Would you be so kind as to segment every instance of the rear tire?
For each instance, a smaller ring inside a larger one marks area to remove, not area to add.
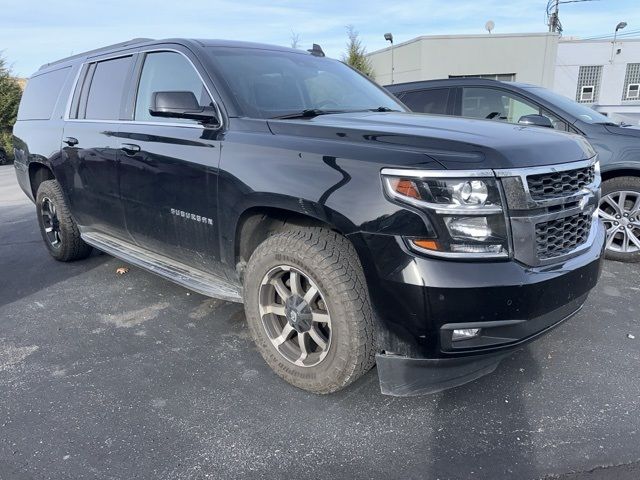
[[[599,215],[607,229],[607,240],[605,254],[606,259],[624,262],[640,262],[640,177],[625,176],[613,178],[602,182],[602,198],[600,204]]]
[[[273,235],[258,246],[249,260],[244,276],[244,304],[249,329],[259,351],[269,366],[281,377],[294,386],[317,394],[326,394],[338,391],[358,379],[372,367],[375,361],[374,319],[363,272],[359,259],[351,243],[344,237],[328,229],[312,227],[301,227]]]
[[[47,180],[40,183],[36,196],[36,206],[39,225],[42,237],[49,252],[56,260],[66,262],[83,259],[91,254],[92,248],[82,240],[77,225],[71,215],[60,186],[56,180]]]

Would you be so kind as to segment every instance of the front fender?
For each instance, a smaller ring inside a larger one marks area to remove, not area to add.
[[[318,220],[347,235],[358,233],[383,233],[391,235],[418,235],[428,231],[419,214],[389,201],[384,195],[380,174],[382,168],[395,165],[388,149],[383,152],[374,148],[333,142],[324,139],[304,138],[260,132],[230,132],[225,135],[221,158],[218,188],[219,219],[223,262],[233,266],[233,249],[238,222],[246,211],[260,207],[281,209]],[[438,163],[416,152],[411,159],[422,168],[442,168]]]

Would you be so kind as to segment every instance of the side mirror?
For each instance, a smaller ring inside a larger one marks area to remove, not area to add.
[[[149,110],[150,115],[159,117],[172,118],[180,118],[196,120],[204,124],[220,124],[216,109],[210,106],[200,106],[193,92],[189,91],[165,91],[163,92],[155,92],[152,94],[151,103]]]
[[[553,128],[553,124],[549,118],[545,116],[536,114],[532,114],[528,115],[524,115],[519,119],[518,123],[524,125],[530,125],[544,127]]]

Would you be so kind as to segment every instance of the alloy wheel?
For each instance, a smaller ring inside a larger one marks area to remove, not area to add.
[[[615,191],[604,196],[601,200],[598,213],[605,225],[607,234],[606,247],[608,251],[619,253],[635,253],[640,251],[640,193],[632,191]]]
[[[263,278],[259,292],[259,312],[265,332],[275,349],[288,361],[298,366],[309,367],[317,365],[324,360],[330,349],[332,333],[330,315],[322,292],[310,277],[298,269],[284,264],[270,270]]]
[[[54,248],[60,248],[62,241],[60,231],[60,225],[57,214],[56,206],[50,198],[44,197],[42,201],[41,210],[41,216],[46,237],[50,245]]]

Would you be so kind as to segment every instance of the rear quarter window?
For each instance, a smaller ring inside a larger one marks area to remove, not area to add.
[[[34,76],[29,79],[19,107],[17,120],[47,120],[51,118],[53,112],[63,86],[72,67],[66,67],[61,69]]]

